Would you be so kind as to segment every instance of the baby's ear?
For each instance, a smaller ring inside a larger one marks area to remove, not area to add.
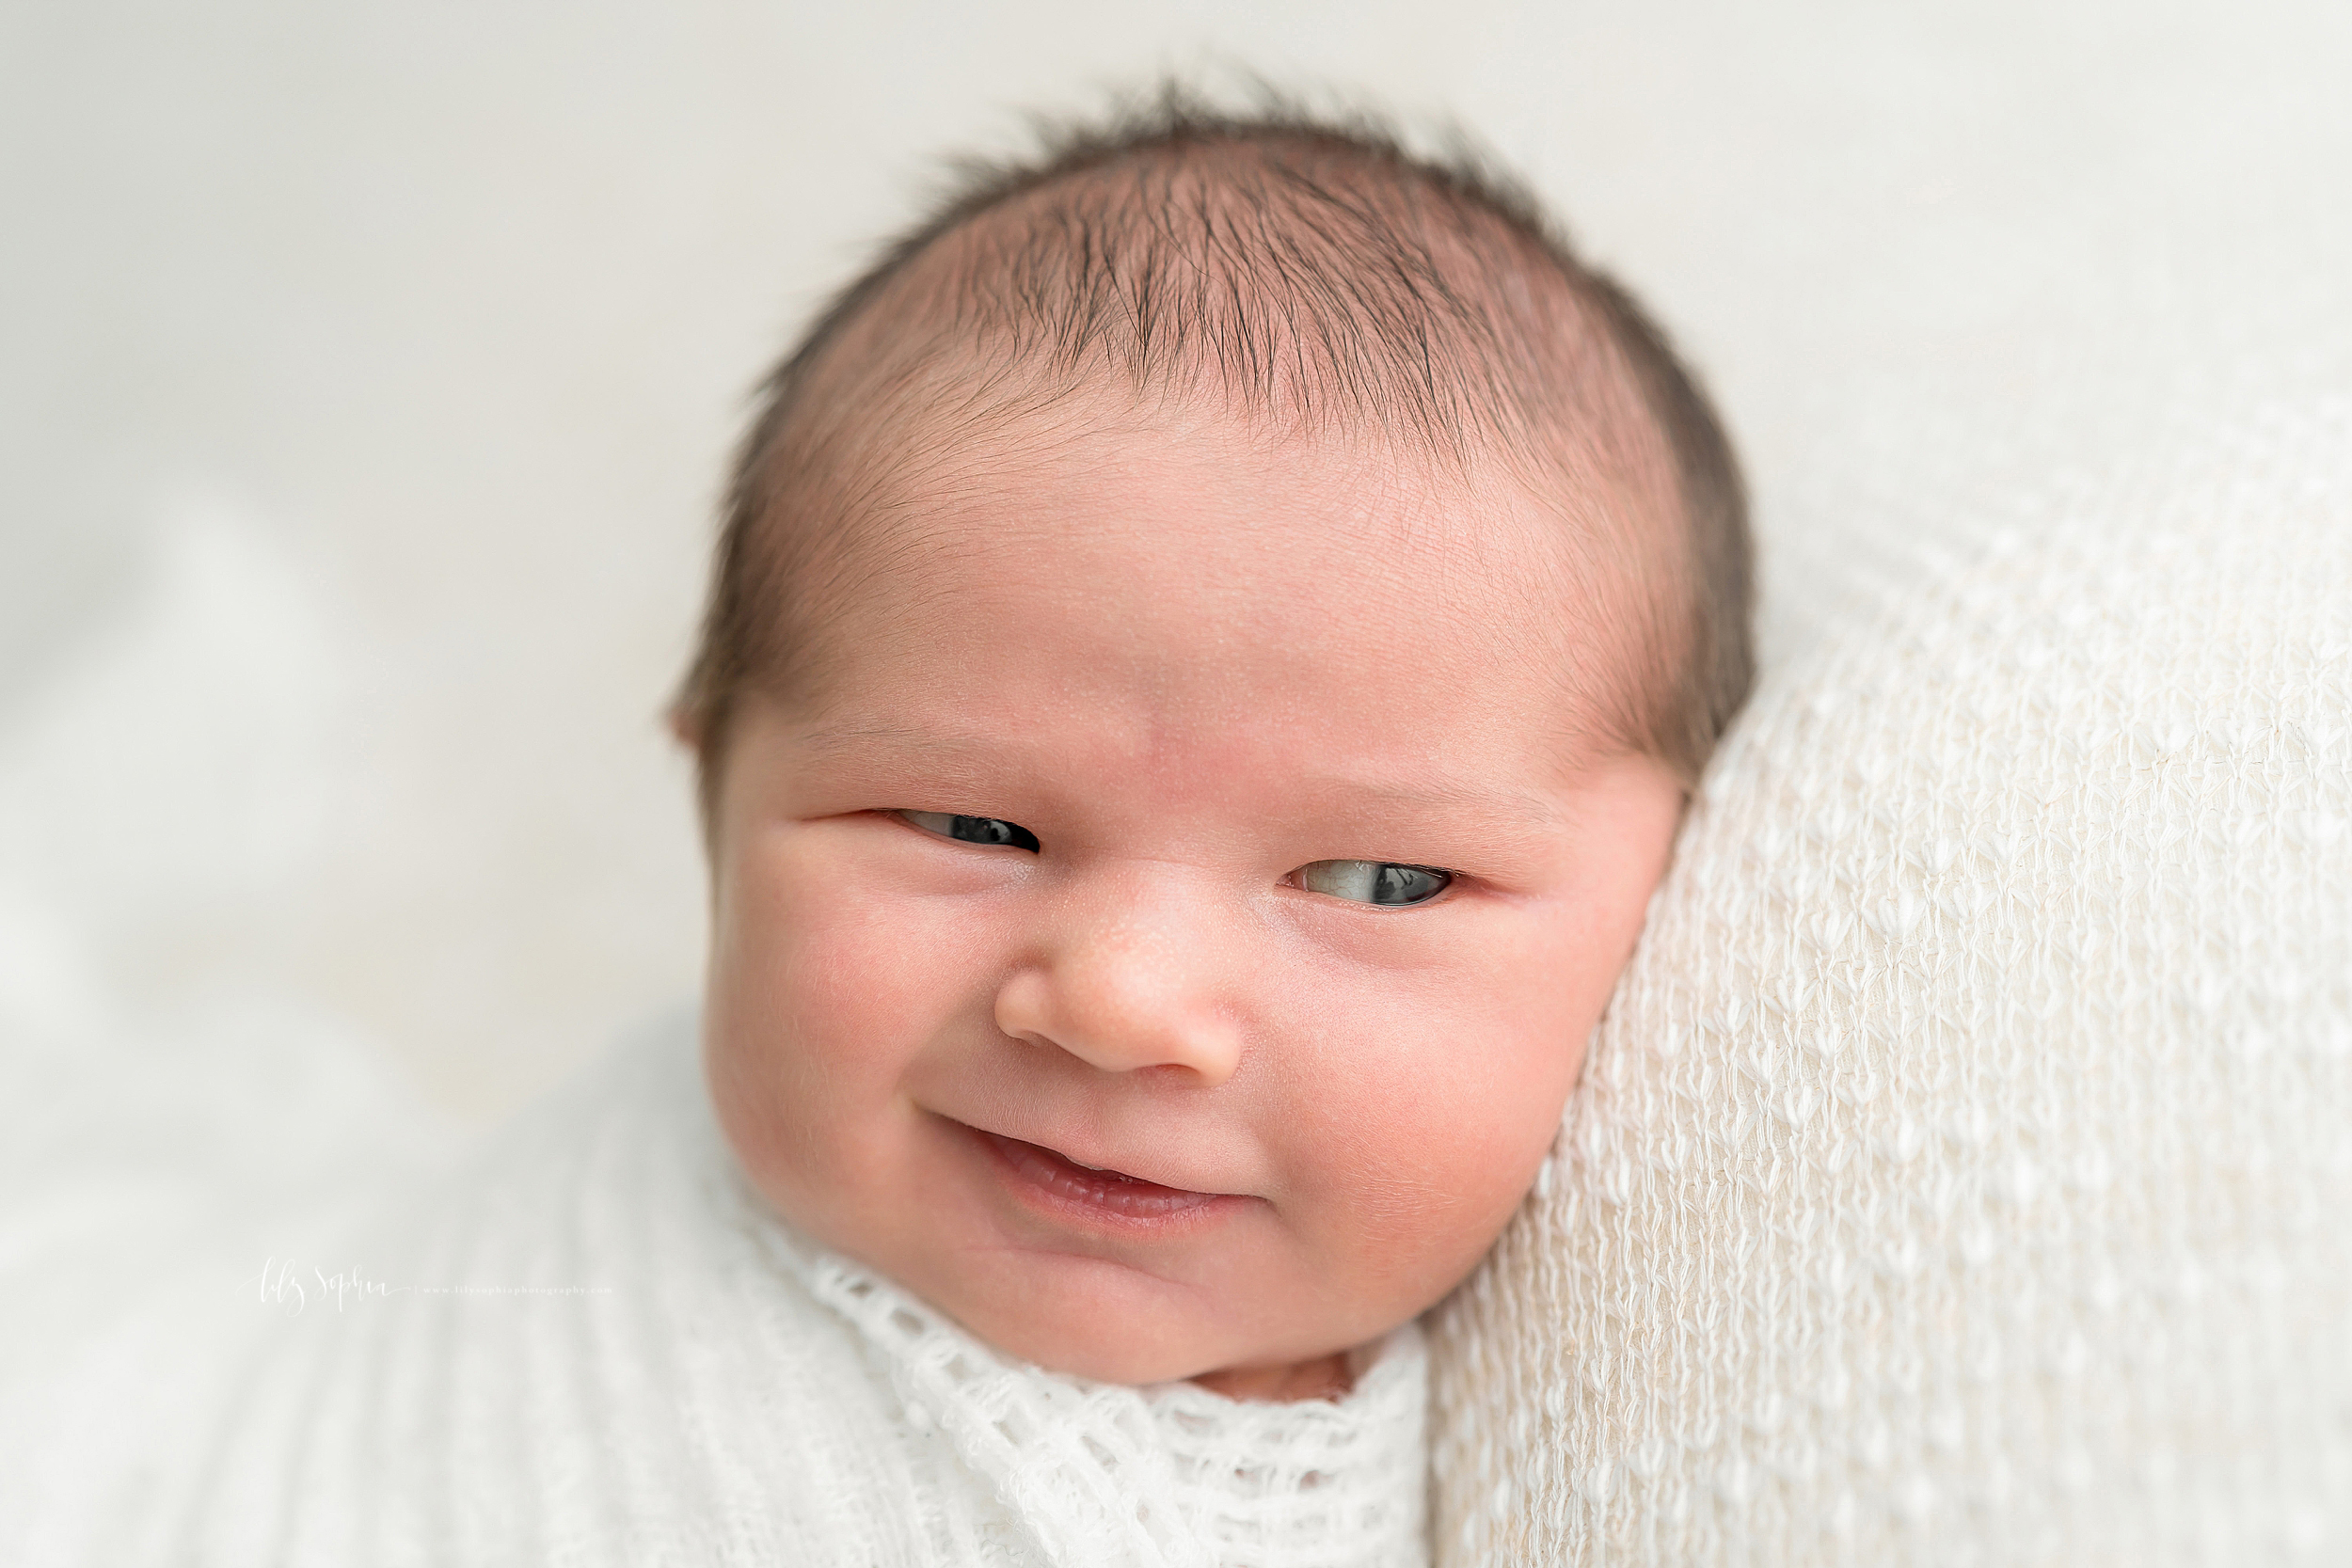
[[[662,712],[663,725],[675,739],[688,750],[699,754],[703,749],[704,728],[701,715],[683,700],[670,704]]]

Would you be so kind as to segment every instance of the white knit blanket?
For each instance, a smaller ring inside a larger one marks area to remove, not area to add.
[[[1883,551],[1883,587],[1769,678],[1716,765],[1592,1051],[1560,1149],[1484,1268],[1432,1322],[1438,1561],[1454,1565],[2154,1565],[2352,1562],[2352,402],[2333,401],[2222,426],[1986,527]]]
[[[717,1564],[1395,1565],[1425,1563],[1422,1345],[1410,1327],[1364,1358],[1354,1393],[1340,1402],[1237,1403],[1186,1384],[1146,1389],[1087,1383],[1006,1361],[883,1279],[794,1237],[749,1193],[711,1122],[685,1030],[641,1045],[437,1176],[358,1172],[346,1201],[264,1221],[225,1219],[161,1182],[127,1186],[88,1180],[18,1187],[0,1215],[0,1560],[10,1563]]]

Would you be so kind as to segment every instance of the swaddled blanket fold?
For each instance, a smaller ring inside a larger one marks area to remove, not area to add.
[[[1405,1565],[1424,1563],[1422,1341],[1409,1326],[1370,1354],[1346,1400],[1284,1404],[1233,1402],[1186,1384],[1141,1390],[1064,1377],[1001,1357],[890,1283],[790,1232],[743,1183],[709,1116],[689,1037],[675,1032],[628,1052],[506,1132],[464,1165],[309,1226],[308,1250],[209,1261],[151,1283],[139,1307],[95,1321],[29,1374],[18,1357],[1,1418],[0,1547],[14,1561],[398,1564],[647,1563]]]

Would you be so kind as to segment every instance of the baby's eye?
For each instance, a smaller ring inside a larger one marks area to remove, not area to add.
[[[1444,890],[1454,879],[1451,872],[1393,863],[1336,860],[1311,863],[1293,874],[1301,888],[1354,901],[1387,906],[1422,904]]]
[[[1009,846],[1029,851],[1039,850],[1039,840],[1025,829],[1008,821],[990,817],[902,810],[894,813],[898,817],[930,832],[956,841],[991,846]]]

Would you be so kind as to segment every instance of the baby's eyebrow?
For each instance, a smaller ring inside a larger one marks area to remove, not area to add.
[[[1437,772],[1426,775],[1366,777],[1351,773],[1326,773],[1304,781],[1299,803],[1318,815],[1340,816],[1365,815],[1437,815],[1502,834],[1522,835],[1556,829],[1563,819],[1557,804],[1537,795],[1454,774]],[[1007,757],[1008,748],[997,736],[969,736],[930,729],[874,725],[814,730],[795,737],[794,746],[824,755],[871,746],[917,753],[931,763],[959,770]]]
[[[1422,781],[1369,780],[1342,775],[1329,781],[1334,792],[1375,799],[1389,806],[1480,816],[1523,827],[1548,827],[1559,821],[1558,809],[1538,796],[1511,790],[1499,790],[1455,777],[1438,775]]]
[[[1312,809],[1327,816],[1436,817],[1450,827],[1475,832],[1491,849],[1508,852],[1530,850],[1562,825],[1559,807],[1538,796],[1454,776],[1440,774],[1427,777],[1367,779],[1343,775],[1321,779],[1306,797]]]
[[[925,751],[946,750],[969,752],[979,749],[974,743],[961,737],[942,735],[932,731],[880,726],[850,729],[842,728],[815,730],[793,737],[793,746],[824,752],[840,750],[858,742],[874,741],[896,742]]]
[[[879,724],[815,729],[792,736],[787,744],[803,757],[815,762],[834,763],[860,774],[877,767],[884,776],[910,765],[919,768],[929,784],[946,791],[968,791],[975,797],[1004,784],[1009,771],[1026,772],[1029,760],[1020,756],[1018,746],[1008,746],[1000,736],[962,735],[947,730]]]

